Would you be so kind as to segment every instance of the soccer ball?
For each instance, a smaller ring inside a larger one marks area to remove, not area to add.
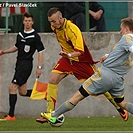
[[[51,126],[55,127],[59,127],[63,125],[65,118],[63,114],[61,114],[57,119],[55,123],[50,123]]]

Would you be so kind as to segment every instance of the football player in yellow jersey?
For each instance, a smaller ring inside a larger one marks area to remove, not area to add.
[[[56,35],[56,37],[62,49],[59,53],[60,56],[61,54],[61,58],[60,59],[55,66],[52,71],[49,80],[48,88],[47,103],[47,112],[53,111],[55,108],[57,96],[58,88],[58,83],[63,79],[70,74],[73,74],[80,82],[84,82],[87,79],[94,74],[95,70],[95,63],[99,62],[98,61],[94,61],[90,52],[86,45],[81,32],[78,27],[69,20],[66,20],[68,19],[62,17],[62,14],[58,8],[50,8],[48,12],[48,21],[50,22],[52,30],[53,30]],[[124,110],[119,107],[114,101],[114,100],[110,94],[110,93],[107,92],[104,94],[116,108],[119,112],[122,117],[125,113]],[[44,118],[39,118],[35,121],[42,123],[46,122],[46,119]],[[127,120],[126,118],[125,122]]]
[[[132,69],[133,63],[133,19],[129,17],[121,20],[120,28],[120,32],[122,36],[120,40],[118,41],[113,49],[107,57],[104,56],[100,59],[102,63],[101,67],[97,69],[97,71],[81,85],[79,89],[70,99],[66,101],[62,104],[55,110],[50,113],[41,113],[41,117],[42,116],[48,120],[51,124],[55,124],[57,122],[61,124],[62,124],[59,120],[58,122],[58,117],[62,114],[73,109],[78,103],[78,102],[91,95],[95,95],[96,96],[102,94],[104,94],[104,92],[109,91],[112,96],[114,97],[114,101],[125,110],[126,110],[125,114],[128,114],[129,111],[132,115],[133,113],[133,103],[131,102],[127,102],[124,97],[124,93],[125,89],[124,84],[124,78],[127,73]],[[127,119],[129,115],[125,115],[125,119]]]

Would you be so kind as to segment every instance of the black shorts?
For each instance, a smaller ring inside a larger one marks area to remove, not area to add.
[[[18,85],[21,86],[26,83],[28,79],[31,74],[33,66],[33,64],[32,60],[17,60],[16,65],[15,72],[12,82],[13,83]]]

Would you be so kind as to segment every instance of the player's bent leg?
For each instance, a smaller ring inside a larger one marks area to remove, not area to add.
[[[123,113],[124,113],[124,110],[115,102],[113,97],[112,96],[109,92],[105,92],[104,95],[110,102],[114,105],[118,112]]]
[[[47,112],[50,112],[52,109],[52,112],[55,108],[56,101],[58,92],[58,86],[54,84],[48,84],[48,88],[47,99]],[[44,123],[48,122],[47,119],[46,119],[43,117],[39,118],[38,119],[37,117],[36,122],[42,123]]]
[[[56,101],[57,97],[58,90],[58,86],[53,84],[48,84],[48,88],[47,99],[47,112],[53,111],[55,108]],[[43,123],[41,124],[46,123],[48,122],[47,119],[43,118],[45,117],[39,117],[41,118],[37,118],[36,121],[36,122]]]
[[[104,95],[115,107],[117,110],[120,109],[120,105],[119,107],[116,102],[115,102],[113,97],[112,96],[109,92],[105,92]]]
[[[9,87],[9,94],[16,94],[17,88],[18,90],[19,85],[12,83],[11,83]]]
[[[48,84],[48,88],[47,99],[47,112],[53,111],[55,108],[56,101],[58,92],[58,86],[54,84]],[[37,117],[36,122],[43,123],[41,124],[46,123],[49,121],[45,118],[43,117],[42,117],[39,118],[38,119]]]
[[[129,102],[127,102],[124,100],[118,103],[122,108],[123,108],[132,114],[133,114],[133,103]]]
[[[55,84],[48,84],[48,88],[47,99],[47,112],[50,112],[52,109],[52,112],[55,108],[56,102],[58,91],[58,86]]]
[[[114,98],[114,100],[121,108],[124,112],[124,114],[122,111],[120,112],[119,113],[121,117],[122,117],[124,121],[127,121],[128,119],[128,114],[127,110],[124,109],[124,105],[123,107],[122,104],[124,101],[124,97],[120,97],[122,98]]]
[[[50,112],[52,109],[52,112],[55,108],[56,102],[58,91],[58,83],[65,77],[66,77],[67,74],[66,73],[62,73],[52,72],[50,76],[48,87],[47,100],[47,112]]]
[[[56,122],[58,116],[60,116],[60,115],[65,113],[66,112],[71,110],[77,105],[79,101],[83,100],[85,98],[81,93],[80,91],[77,91],[69,100],[65,102],[54,111],[53,111],[50,113],[41,113],[41,116],[47,119],[49,122],[54,123]],[[81,85],[80,89],[81,91],[83,87]]]
[[[79,101],[83,100],[86,96],[83,96],[80,91],[77,91],[69,100],[73,105],[77,105]],[[84,88],[82,86],[79,88]]]
[[[18,88],[19,92],[20,95],[23,96],[30,97],[31,96],[32,90],[27,90],[26,84],[23,85]]]
[[[63,73],[60,74],[52,72],[50,78],[48,86],[47,101],[46,100],[47,104],[47,112],[53,111],[55,108],[56,102],[58,91],[58,83],[65,77],[66,77],[67,74]],[[37,122],[41,123],[45,123],[48,122],[47,119],[46,119],[42,117],[41,118],[37,118],[36,121]]]

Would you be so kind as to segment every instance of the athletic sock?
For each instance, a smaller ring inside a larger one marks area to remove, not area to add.
[[[117,111],[123,114],[125,114],[124,110],[122,108],[118,108],[120,109],[117,109]]]
[[[26,96],[30,97],[32,92],[32,90],[27,90],[27,94],[24,96]]]
[[[17,94],[9,94],[9,104],[10,108],[9,110],[9,114],[12,118],[14,115],[15,107],[17,100]]]
[[[55,108],[56,101],[57,97],[58,90],[58,86],[54,84],[48,84],[48,88],[47,99],[47,112],[53,111]]]
[[[109,92],[105,92],[104,95],[115,107],[117,110],[118,111],[122,111],[122,109],[120,109],[120,105],[119,107],[116,102],[115,102],[113,97],[112,96]],[[123,110],[123,112],[124,112],[124,111]]]
[[[27,90],[27,91],[26,95],[20,95],[26,97],[30,97],[32,92],[32,90]]]
[[[54,111],[52,113],[52,117],[57,117],[62,114],[63,114],[68,111],[72,110],[72,109],[76,106],[71,103],[72,102],[67,101],[65,102]]]
[[[132,114],[133,114],[133,103],[128,102],[127,104],[126,102],[125,108],[126,110]]]

